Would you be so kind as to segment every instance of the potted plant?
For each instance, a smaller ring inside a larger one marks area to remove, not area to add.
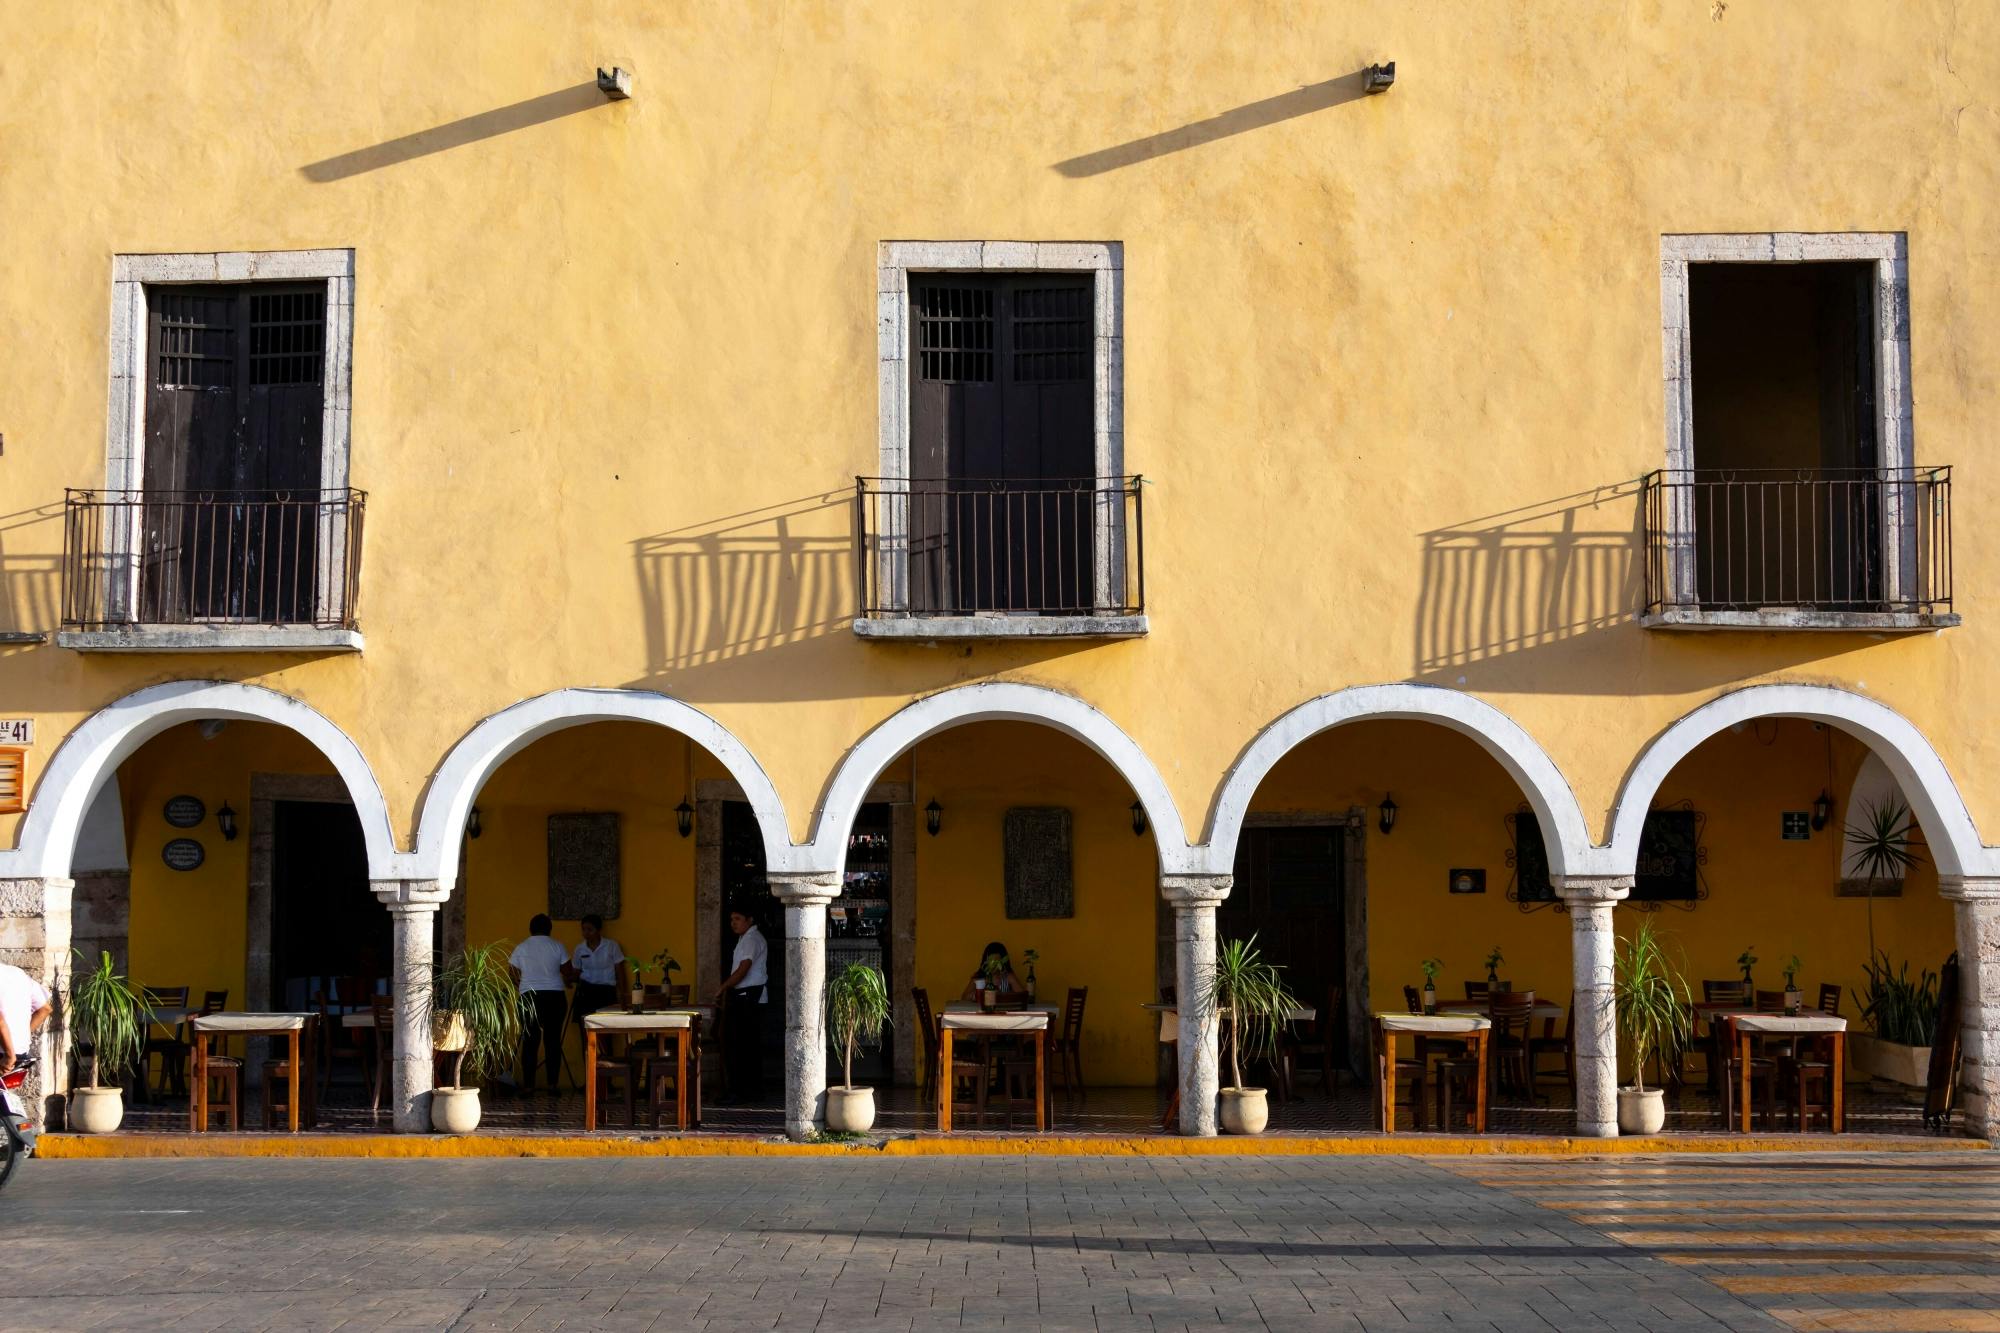
[[[1024,951],[1024,960],[1027,966],[1027,974],[1024,981],[1027,997],[1031,1003],[1035,1001],[1037,993],[1037,980],[1035,967],[1039,957],[1038,951],[1032,948]]]
[[[1802,966],[1801,959],[1795,954],[1789,957],[1783,966],[1783,985],[1786,1013],[1796,1015],[1802,1010],[1803,996],[1796,983],[1796,976]]]
[[[481,1115],[479,1084],[490,1075],[506,1067],[520,1043],[524,1026],[524,999],[509,972],[507,943],[501,941],[460,950],[444,959],[427,992],[420,992],[416,1001],[427,1006],[435,1035],[441,1026],[456,1040],[443,1048],[454,1056],[449,1083],[433,1089],[431,1115],[434,1130],[461,1135],[477,1128]]]
[[[1870,1034],[1851,1033],[1848,1040],[1854,1071],[1909,1086],[1926,1087],[1939,1007],[1938,975],[1925,969],[1914,982],[1908,976],[1908,962],[1893,972],[1886,951],[1869,963],[1861,1013],[1872,1029]]]
[[[1754,988],[1752,969],[1760,960],[1752,952],[1754,945],[1750,945],[1745,948],[1736,961],[1742,972],[1742,979],[1746,986]]]
[[[1218,949],[1215,965],[1208,979],[1209,999],[1218,1015],[1227,1021],[1233,1085],[1220,1089],[1220,1120],[1225,1133],[1260,1134],[1269,1122],[1266,1089],[1245,1087],[1241,1069],[1246,1052],[1253,1058],[1275,1054],[1279,1035],[1298,1001],[1284,987],[1280,968],[1263,960],[1253,935],[1249,940],[1229,940]]]
[[[1011,969],[1010,957],[1002,952],[989,955],[982,960],[981,969],[982,979],[977,986],[981,1006],[985,1009],[992,1009],[996,1007],[999,991],[999,978]]]
[[[1628,937],[1617,941],[1614,974],[1614,998],[1618,1028],[1628,1038],[1633,1058],[1634,1078],[1632,1086],[1618,1089],[1618,1123],[1621,1134],[1656,1135],[1664,1126],[1664,1099],[1662,1088],[1646,1088],[1642,1080],[1648,1056],[1656,1050],[1668,1061],[1689,1039],[1692,1027],[1692,998],[1685,978],[1669,959],[1653,922],[1647,919]]]
[[[1485,960],[1485,965],[1487,969],[1489,990],[1498,990],[1506,988],[1497,976],[1497,969],[1505,960],[1500,946],[1496,944]]]
[[[1424,976],[1424,984],[1422,990],[1422,1009],[1425,1014],[1435,1013],[1437,1000],[1435,984],[1435,979],[1443,966],[1440,958],[1426,958],[1419,963]]]
[[[1906,805],[1895,799],[1865,806],[1859,822],[1845,825],[1845,839],[1851,847],[1847,867],[1862,888],[1867,904],[1867,926],[1870,967],[1877,954],[1872,917],[1872,900],[1889,885],[1899,886],[1909,870],[1921,862],[1923,856],[1916,842],[1917,827]]]
[[[69,1129],[84,1133],[111,1133],[122,1124],[123,1104],[119,1076],[138,1061],[144,1049],[145,1034],[154,1017],[148,996],[116,971],[110,952],[101,952],[97,969],[84,971],[82,955],[73,951],[76,960],[66,1005],[68,1021],[81,1058],[87,1060],[85,1081],[70,1090],[67,1104]]]
[[[853,962],[827,983],[828,1022],[835,1040],[841,1044],[843,1053],[843,1084],[826,1090],[826,1125],[831,1132],[865,1133],[873,1127],[876,1111],[872,1087],[854,1085],[851,1068],[856,1042],[865,1046],[879,1044],[884,1026],[890,1021],[890,998],[882,972],[868,964]]]

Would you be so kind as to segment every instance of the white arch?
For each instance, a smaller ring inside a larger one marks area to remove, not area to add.
[[[761,765],[734,735],[699,709],[656,692],[598,688],[565,688],[527,699],[484,719],[454,746],[430,781],[422,806],[411,878],[434,879],[445,889],[456,881],[459,837],[479,790],[503,762],[539,738],[573,726],[606,721],[636,721],[656,724],[687,737],[713,754],[740,785],[760,824],[770,871],[792,870],[796,857],[780,796]]]
[[[1193,869],[1198,849],[1189,848],[1180,814],[1156,768],[1136,742],[1105,714],[1072,696],[1043,687],[1011,682],[991,682],[954,687],[910,703],[878,725],[851,748],[828,782],[814,824],[810,869],[836,871],[843,864],[847,836],[869,789],[892,760],[928,736],[956,727],[989,720],[1018,720],[1045,725],[1081,741],[1112,765],[1134,790],[1154,831],[1163,873],[1188,873]]]
[[[1640,754],[1622,786],[1614,814],[1609,852],[1614,873],[1629,874],[1635,866],[1643,822],[1658,789],[1675,766],[1701,743],[1727,727],[1762,717],[1796,717],[1834,725],[1864,741],[1891,771],[1923,829],[1935,864],[1941,875],[1988,875],[2000,873],[2000,849],[1984,847],[1952,778],[1928,740],[1906,718],[1875,701],[1836,687],[1790,684],[1764,684],[1734,690],[1698,708],[1670,726]]]
[[[1574,874],[1587,859],[1590,841],[1581,810],[1566,780],[1538,743],[1500,710],[1473,696],[1437,686],[1404,683],[1353,687],[1314,698],[1288,711],[1264,728],[1242,753],[1225,776],[1212,808],[1206,850],[1210,860],[1209,873],[1231,873],[1243,823],[1257,788],[1280,759],[1297,745],[1328,729],[1353,722],[1380,719],[1418,720],[1444,726],[1474,740],[1495,758],[1520,787],[1544,832],[1551,876]]]
[[[176,681],[140,689],[99,710],[72,731],[56,751],[38,783],[14,849],[0,852],[0,875],[68,878],[80,826],[93,799],[121,762],[158,734],[180,723],[213,718],[272,723],[297,732],[330,760],[352,799],[363,833],[371,879],[400,878],[403,857],[395,848],[390,817],[378,783],[353,740],[308,704],[261,686],[221,681]]]

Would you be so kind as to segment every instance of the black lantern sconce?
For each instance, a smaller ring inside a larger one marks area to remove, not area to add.
[[[225,801],[216,813],[217,822],[225,841],[233,841],[237,837],[238,829],[235,812]]]
[[[693,808],[685,797],[674,809],[677,829],[680,837],[684,839],[690,836],[693,828],[695,812]]]
[[[934,837],[940,832],[943,809],[934,797],[924,808],[925,822],[927,833]]]
[[[1378,827],[1384,835],[1390,834],[1395,827],[1398,811],[1398,807],[1391,795],[1386,794],[1378,809]]]
[[[1833,802],[1828,791],[1824,789],[1812,803],[1811,827],[1815,831],[1823,830],[1831,819]]]
[[[1146,813],[1142,802],[1135,799],[1130,808],[1132,828],[1134,835],[1144,837],[1149,827]]]
[[[471,809],[466,826],[466,833],[469,838],[478,839],[483,831],[480,808],[474,805]]]

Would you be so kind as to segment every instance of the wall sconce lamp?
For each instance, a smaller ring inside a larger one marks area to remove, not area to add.
[[[1815,832],[1824,829],[1830,820],[1833,803],[1829,792],[1824,789],[1812,803],[1811,826]]]
[[[1384,64],[1372,64],[1364,71],[1363,82],[1364,92],[1371,95],[1386,92],[1395,83],[1395,62],[1391,61]]]
[[[609,100],[625,100],[631,96],[632,78],[630,72],[622,68],[613,66],[609,71],[599,66],[596,71],[596,87]]]
[[[925,822],[927,833],[934,837],[940,832],[943,809],[934,797],[924,808]]]
[[[1396,823],[1398,808],[1391,795],[1386,794],[1378,809],[1378,827],[1384,835],[1391,834]]]
[[[1133,832],[1135,836],[1144,836],[1148,829],[1148,822],[1146,813],[1142,802],[1135,799],[1130,808]]]
[[[480,808],[475,804],[471,809],[466,826],[466,833],[469,838],[478,839],[483,831]]]
[[[695,811],[684,795],[683,800],[675,807],[676,824],[679,835],[684,839],[690,836],[693,828]]]
[[[216,816],[219,828],[225,841],[233,841],[237,836],[238,830],[236,814],[226,801],[217,809]]]

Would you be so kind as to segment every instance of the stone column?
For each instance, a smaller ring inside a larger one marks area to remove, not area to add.
[[[1630,893],[1633,881],[1631,876],[1558,876],[1554,885],[1570,915],[1573,962],[1572,1023],[1577,1085],[1576,1132],[1583,1137],[1617,1137],[1618,1059],[1615,1003],[1613,987],[1614,959],[1613,907]]]
[[[56,1008],[35,1046],[39,1065],[21,1090],[22,1105],[44,1126],[60,1124],[67,1085],[68,1042],[63,997],[71,972],[73,880],[54,878],[0,879],[0,961],[19,967],[48,987],[56,997]]]
[[[447,896],[435,881],[425,880],[376,881],[374,891],[390,912],[393,926],[391,989],[394,1005],[395,1026],[392,1055],[392,1107],[395,1130],[407,1133],[429,1132],[433,1077],[433,1051],[430,1018],[436,947],[434,940],[436,917]]]
[[[1940,877],[1941,893],[1953,903],[1959,974],[1961,1060],[1959,1100],[1968,1130],[1983,1137],[2000,1140],[2000,878]]]
[[[1217,1132],[1219,1073],[1219,1043],[1212,984],[1216,955],[1216,908],[1233,886],[1233,876],[1167,874],[1161,876],[1161,893],[1174,911],[1176,997],[1179,1023],[1178,1058],[1179,1065],[1180,1133],[1193,1136],[1214,1136]]]
[[[771,875],[771,890],[785,908],[785,1133],[794,1140],[810,1139],[823,1124],[827,1059],[824,1017],[826,969],[827,906],[840,889],[841,875],[836,872]]]

